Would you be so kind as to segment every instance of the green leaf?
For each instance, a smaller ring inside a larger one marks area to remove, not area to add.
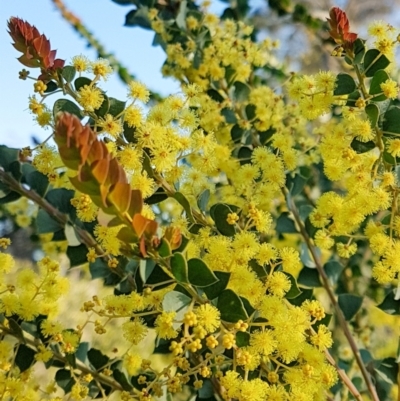
[[[391,291],[385,298],[383,302],[377,306],[377,307],[386,313],[392,315],[400,315],[400,300],[396,299],[395,296],[395,292]]]
[[[228,214],[233,212],[228,205],[219,203],[221,204],[216,204],[213,210],[213,214],[212,218],[214,219],[216,227],[221,234],[225,236],[234,236],[236,231],[234,225],[232,225],[227,222]]]
[[[252,151],[249,147],[245,146],[242,146],[239,150],[238,154],[238,158],[241,165],[248,164],[252,163],[251,162]]]
[[[301,294],[301,292],[297,285],[297,283],[295,279],[291,274],[287,273],[284,272],[284,273],[289,279],[291,283],[291,287],[289,291],[286,293],[285,298],[290,299],[295,298]]]
[[[11,330],[12,335],[19,339],[21,342],[26,343],[26,341],[24,337],[24,333],[21,327],[17,322],[17,321],[12,318],[9,318],[8,321],[9,327]]]
[[[289,190],[292,196],[296,196],[296,195],[300,194],[308,180],[308,179],[303,177],[299,174],[297,174],[293,177],[287,174],[286,185],[286,186]]]
[[[182,253],[177,252],[172,255],[170,262],[171,266],[171,271],[173,275],[178,282],[188,283],[188,266],[185,258]]]
[[[172,255],[171,247],[168,241],[164,238],[162,238],[159,246],[157,249],[158,252],[161,257],[164,258],[168,257]],[[155,265],[155,262],[154,263]]]
[[[371,49],[366,52],[364,59],[364,72],[367,77],[373,77],[378,70],[382,70],[386,68],[390,64],[390,60],[383,54],[377,49]]]
[[[27,174],[25,178],[26,182],[32,190],[42,197],[44,197],[49,186],[49,182],[47,176],[43,174],[38,171],[33,171],[28,174]]]
[[[242,139],[243,135],[246,131],[237,124],[236,124],[234,125],[233,125],[230,132],[231,134],[232,141],[236,143],[240,143]]]
[[[213,271],[214,274],[218,280],[218,281],[211,285],[204,288],[203,289],[204,292],[209,300],[212,300],[216,298],[220,295],[223,290],[225,290],[229,282],[230,277],[231,273],[227,272],[219,271]]]
[[[339,73],[337,76],[336,81],[336,86],[334,90],[334,95],[344,95],[349,94],[355,91],[356,87],[356,84],[353,78],[348,74],[343,73]]]
[[[250,343],[250,334],[251,333],[238,331],[236,334],[236,345],[241,348],[244,347],[248,346]]]
[[[256,116],[256,106],[253,104],[248,104],[245,109],[245,113],[246,113],[247,120],[253,120]]]
[[[83,244],[82,244],[78,246],[68,246],[67,249],[66,253],[68,258],[69,258],[71,268],[77,266],[87,263],[87,256],[88,251],[87,247]]]
[[[53,115],[55,119],[57,115],[60,112],[67,112],[76,116],[80,119],[84,118],[83,117],[81,110],[78,105],[67,99],[59,99],[55,101],[53,108]]]
[[[210,197],[210,191],[209,189],[205,189],[199,196],[197,202],[197,204],[200,210],[202,210],[204,213],[207,209],[207,207]]]
[[[107,95],[103,94],[103,101],[99,108],[98,108],[94,111],[97,116],[99,117],[103,117],[108,113],[110,105],[109,99]]]
[[[86,77],[78,77],[74,82],[75,90],[78,91],[79,91],[79,89],[87,85],[88,87],[92,82],[92,80]]]
[[[311,299],[313,294],[313,289],[307,289],[301,288],[301,294],[298,296],[297,297],[288,299],[288,301],[292,304],[296,306],[301,306],[304,301],[307,300]]]
[[[234,97],[236,101],[241,102],[245,101],[247,100],[250,93],[250,87],[246,84],[238,81],[234,83]]]
[[[352,294],[340,294],[338,297],[338,302],[339,306],[343,313],[346,320],[348,321],[352,319],[356,314],[360,308],[362,304],[363,300],[363,298]]]
[[[71,374],[70,370],[64,369],[60,369],[56,372],[55,376],[55,380],[58,386],[64,390],[65,394],[69,393],[70,392],[72,387],[75,383],[75,379],[71,376]]]
[[[382,90],[380,86],[383,83],[387,80],[390,79],[389,75],[386,71],[382,70],[378,70],[373,76],[372,81],[371,79],[369,94],[371,95],[375,95],[380,94],[382,95],[374,97],[371,99],[374,103],[375,102],[383,101],[387,99],[385,95],[382,94]]]
[[[395,358],[390,357],[384,359],[380,361],[379,362],[375,368],[375,370],[382,379],[388,383],[393,384],[397,383],[398,379],[399,366],[398,363]]]
[[[115,98],[111,97],[110,96],[109,101],[110,105],[108,113],[115,117],[119,116],[124,110],[125,108],[126,103],[125,101],[121,101]]]
[[[107,365],[109,361],[109,357],[103,354],[100,350],[93,348],[92,348],[88,351],[87,356],[89,361],[93,367],[97,370],[99,370],[103,368]]]
[[[383,124],[383,133],[386,134],[400,134],[400,108],[398,107],[393,107],[385,113]]]
[[[145,29],[151,29],[151,23],[148,16],[148,7],[140,7],[140,8],[132,10],[126,14],[125,19],[125,26],[139,26]]]
[[[354,43],[353,47],[353,51],[355,55],[354,62],[356,64],[360,64],[362,61],[365,54],[366,49],[365,48],[365,40],[358,38]]]
[[[52,218],[45,210],[41,209],[40,209],[37,215],[36,222],[37,233],[40,234],[49,233],[53,233],[58,231],[64,227],[57,221]]]
[[[57,189],[53,189],[47,192],[45,199],[52,205],[56,208],[61,212],[66,214],[71,212],[74,208],[71,203],[71,200],[74,196],[74,192],[75,191],[63,188],[59,188]]]
[[[14,162],[19,160],[19,149],[14,148],[10,148],[4,145],[0,145],[0,166],[4,168],[5,171],[9,171],[9,168],[10,164]]]
[[[4,196],[0,198],[0,205],[9,203],[19,199],[21,196],[22,195],[16,192],[10,191],[12,192],[8,192],[7,195]]]
[[[276,230],[280,233],[298,233],[298,230],[296,229],[295,222],[291,219],[289,217],[289,213],[287,212],[283,212],[279,217],[277,220],[276,225]]]
[[[299,214],[302,221],[304,222],[310,214],[314,209],[313,206],[309,205],[301,205],[299,208]]]
[[[233,109],[226,107],[221,110],[221,115],[224,116],[226,123],[230,124],[234,124],[237,123],[237,120],[235,112]]]
[[[365,111],[371,123],[372,128],[373,127],[377,126],[377,125],[379,118],[380,112],[378,107],[376,104],[370,103],[372,104],[369,104],[365,107]]]
[[[189,283],[195,286],[200,287],[206,287],[213,284],[218,281],[218,279],[211,269],[210,269],[205,262],[198,258],[193,258],[188,261],[188,275]]]
[[[330,281],[332,285],[336,284],[344,268],[343,265],[336,261],[330,261],[325,264],[323,268],[324,268],[326,274]]]
[[[72,82],[75,76],[76,72],[76,71],[75,67],[69,65],[63,67],[61,75],[65,80],[68,83]]]
[[[163,201],[168,198],[168,196],[164,189],[161,187],[159,187],[154,194],[149,197],[145,199],[145,203],[149,205],[156,204],[157,204]]]
[[[58,87],[57,83],[53,81],[49,81],[46,85],[47,87],[45,91],[44,92],[45,94],[53,92],[58,89]]]
[[[209,89],[207,92],[207,95],[213,99],[215,101],[219,103],[223,102],[225,100],[224,98],[217,90],[213,89]]]
[[[192,298],[180,292],[176,291],[169,291],[164,297],[162,304],[163,310],[167,312],[172,311],[176,312],[175,320],[179,321],[183,319],[184,315],[188,310],[192,300]],[[180,327],[181,323],[178,322],[173,324],[174,330]]]
[[[113,369],[113,377],[121,386],[125,391],[130,391],[132,388],[127,379],[125,374],[121,371],[118,369]]]
[[[77,351],[75,353],[77,359],[84,363],[86,363],[88,350],[89,348],[89,343],[87,342],[81,342],[78,347]]]
[[[242,301],[240,297],[233,291],[229,289],[224,289],[221,293],[218,298],[217,307],[220,311],[221,315],[221,320],[228,322],[235,323],[239,320],[246,320],[248,317]]]
[[[298,283],[307,287],[320,287],[322,286],[319,275],[317,269],[310,268],[306,267],[304,267],[301,271],[298,278]]]
[[[156,284],[158,289],[164,288],[169,285],[171,285],[172,277],[166,273],[160,266],[156,264],[152,269],[151,267],[151,271],[149,275],[147,275],[147,271],[145,272],[146,274],[147,279],[143,281],[143,276],[142,278],[143,282],[149,285]],[[163,282],[167,282],[167,283],[163,285],[158,285],[161,283],[165,283]],[[142,275],[142,271],[141,269],[141,273]],[[142,266],[142,262],[141,265],[139,266]],[[147,267],[147,262],[146,265]]]
[[[175,192],[173,196],[173,198],[177,200],[185,210],[187,219],[192,223],[196,222],[195,221],[193,216],[191,207],[189,202],[185,196],[181,193],[179,192]]]
[[[27,370],[33,365],[35,358],[35,356],[36,352],[31,348],[24,344],[17,344],[16,347],[17,350],[14,361],[16,365],[19,369],[21,373]]]
[[[351,148],[357,152],[359,154],[365,153],[375,148],[376,146],[375,142],[374,141],[362,142],[354,138],[352,141],[351,146]]]

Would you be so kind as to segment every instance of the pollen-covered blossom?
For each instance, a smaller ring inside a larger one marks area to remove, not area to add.
[[[322,351],[326,348],[330,348],[332,346],[333,342],[331,333],[325,325],[322,324],[318,326],[318,330],[316,334],[311,335],[310,339],[312,344],[316,346],[320,351]]]
[[[95,110],[99,109],[104,99],[104,97],[100,89],[95,86],[83,85],[78,91],[77,100],[82,107],[87,111],[92,112]]]
[[[380,86],[384,95],[388,98],[393,99],[397,98],[399,91],[398,83],[390,79],[389,79],[384,82],[380,84]]]
[[[76,71],[80,73],[88,70],[90,66],[90,62],[88,58],[86,56],[82,55],[77,55],[72,58],[72,64]]]
[[[174,320],[177,312],[168,312],[164,311],[156,318],[155,325],[155,329],[158,336],[165,339],[175,338],[178,334],[177,330],[174,327]]]
[[[266,283],[266,287],[270,293],[279,297],[283,297],[290,289],[291,287],[291,283],[287,275],[286,276],[283,272],[277,271],[271,274],[267,279]]]
[[[93,74],[106,80],[108,77],[113,71],[112,67],[110,65],[108,60],[106,59],[99,58],[99,59],[95,61],[90,64],[90,68],[93,73]]]
[[[103,131],[102,132],[110,134],[112,137],[116,138],[122,133],[123,129],[122,123],[121,123],[120,119],[116,119],[113,115],[109,114],[106,114],[103,118],[99,119],[97,123],[99,127],[103,129]]]
[[[128,97],[132,98],[133,100],[137,99],[143,102],[143,103],[147,103],[149,99],[149,92],[145,85],[143,83],[135,81],[131,81],[129,84]]]
[[[122,324],[122,329],[124,338],[128,341],[135,345],[139,344],[147,335],[148,329],[143,319],[139,318],[135,318]]]
[[[214,306],[210,304],[203,304],[198,307],[195,312],[197,319],[197,324],[203,327],[210,333],[214,332],[218,328],[220,324],[220,311]]]

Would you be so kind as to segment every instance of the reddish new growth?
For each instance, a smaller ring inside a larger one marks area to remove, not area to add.
[[[331,28],[329,32],[331,37],[334,39],[337,44],[342,45],[344,49],[352,49],[354,41],[358,38],[356,33],[349,32],[350,28],[349,21],[344,11],[337,7],[330,8],[329,14],[330,18],[327,18]]]
[[[14,41],[13,45],[17,51],[24,53],[18,60],[25,66],[33,68],[41,68],[42,75],[38,78],[44,80],[49,79],[56,69],[64,67],[65,60],[55,59],[56,55],[56,50],[51,50],[50,42],[45,35],[39,33],[36,27],[31,25],[27,22],[12,16],[8,22],[9,33]]]

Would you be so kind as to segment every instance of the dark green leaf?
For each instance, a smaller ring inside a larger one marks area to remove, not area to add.
[[[246,320],[248,317],[242,301],[238,295],[234,291],[227,289],[222,291],[218,298],[217,307],[220,311],[221,315],[221,320],[233,323],[235,323],[239,320]]]
[[[105,278],[109,273],[109,268],[102,258],[97,258],[94,263],[89,263],[89,269],[91,274],[91,278],[93,279],[100,278]]]
[[[254,119],[256,115],[256,106],[253,104],[248,104],[245,109],[245,111],[247,119],[248,120],[250,121]]]
[[[343,73],[339,73],[337,76],[336,81],[336,86],[334,90],[334,95],[338,96],[339,95],[346,95],[351,93],[355,91],[356,87],[356,85],[354,79],[348,74]]]
[[[354,138],[352,141],[351,146],[351,148],[357,152],[359,154],[365,153],[375,148],[376,145],[374,141],[362,142]]]
[[[385,113],[383,124],[383,133],[386,134],[400,134],[400,108],[398,107],[393,107]]]
[[[61,212],[66,214],[70,212],[73,207],[70,200],[74,197],[74,192],[75,191],[63,188],[59,188],[57,189],[53,189],[47,192],[46,197],[45,197],[47,201]]]
[[[307,300],[311,299],[313,294],[313,290],[312,289],[308,289],[300,288],[301,292],[301,294],[295,298],[288,299],[288,301],[292,304],[296,306],[301,306],[304,301]]]
[[[365,54],[366,49],[365,48],[365,41],[359,38],[354,42],[353,49],[353,51],[355,55],[354,62],[356,64],[360,64],[362,61]]]
[[[55,380],[59,387],[63,389],[65,393],[66,394],[70,392],[72,387],[75,383],[75,379],[71,376],[71,374],[70,370],[65,369],[61,369],[56,372],[55,376]]]
[[[208,97],[209,96],[215,101],[219,103],[223,102],[224,100],[224,98],[217,90],[213,89],[209,89],[207,92]]]
[[[154,194],[149,197],[145,199],[145,203],[149,205],[156,204],[157,204],[163,201],[168,198],[168,196],[164,189],[161,187],[159,187]]]
[[[37,215],[36,222],[37,233],[40,234],[49,233],[53,233],[58,231],[64,227],[57,221],[52,218],[45,210],[41,209],[40,209]]]
[[[178,282],[188,283],[188,266],[185,258],[182,253],[177,252],[172,255],[170,262],[171,266],[171,271],[173,275]]]
[[[398,379],[399,365],[395,358],[389,357],[379,361],[380,363],[375,368],[375,369],[380,377],[387,382],[393,385],[394,384],[398,382]]]
[[[125,108],[126,103],[125,101],[121,101],[115,98],[111,97],[109,99],[110,106],[108,112],[110,114],[115,117],[120,116],[120,115],[123,111]]]
[[[19,149],[14,148],[10,148],[4,145],[0,145],[0,166],[4,168],[5,171],[9,171],[9,168],[10,164],[14,162],[19,160]]]
[[[145,29],[151,29],[151,23],[148,16],[148,7],[140,7],[139,9],[133,10],[132,10],[126,14],[125,19],[125,26],[139,26]]]
[[[234,85],[235,90],[234,91],[234,96],[236,100],[236,101],[241,102],[246,101],[250,93],[250,88],[247,84],[240,82],[235,82]]]
[[[44,93],[50,93],[55,91],[59,88],[58,87],[57,83],[53,81],[48,81],[50,82],[47,82],[46,87],[47,85],[46,91],[45,89]]]
[[[374,75],[371,81],[370,86],[369,94],[374,95],[381,94],[380,96],[373,97],[371,100],[375,102],[378,101],[382,101],[386,100],[386,96],[382,94],[382,89],[381,89],[380,85],[390,78],[388,73],[386,71],[382,70],[378,70]]]
[[[296,196],[296,195],[300,194],[308,180],[309,179],[305,178],[298,174],[297,173],[294,177],[287,175],[286,185],[290,192],[292,196]]]
[[[336,284],[342,272],[344,267],[338,262],[336,261],[330,261],[325,264],[324,267],[325,272],[330,281],[332,285]]]
[[[86,77],[78,77],[74,82],[75,90],[78,91],[79,91],[79,89],[87,85],[87,86],[91,85],[92,81],[92,80]]]
[[[195,221],[193,216],[191,207],[189,202],[183,194],[179,192],[175,192],[173,195],[173,198],[177,200],[185,210],[187,219],[192,223],[196,222]]]
[[[122,372],[118,369],[113,369],[113,377],[121,386],[125,391],[129,391],[133,388],[132,387],[129,383],[124,373]]]
[[[164,258],[168,257],[172,255],[171,246],[168,241],[164,238],[162,238],[159,246],[157,249],[158,252],[161,257]],[[155,266],[155,262],[153,262],[154,264]]]
[[[196,258],[193,258],[188,261],[188,275],[189,283],[195,286],[200,287],[206,287],[216,283],[218,279],[211,269],[207,265],[207,264],[200,259]]]
[[[89,361],[93,367],[97,370],[99,370],[105,367],[109,361],[109,357],[103,354],[100,350],[93,348],[92,348],[88,351],[87,356]]]
[[[228,214],[232,213],[232,211],[230,207],[224,204],[217,204],[213,210],[213,216],[212,216],[215,222],[215,224],[218,230],[222,235],[227,236],[234,236],[236,231],[234,225],[232,225],[227,222]]]
[[[248,164],[252,163],[251,162],[252,151],[249,147],[245,146],[242,146],[239,150],[238,154],[238,158],[241,165]]]
[[[89,343],[87,342],[81,342],[79,345],[77,350],[75,354],[77,359],[84,363],[86,363],[88,350],[89,348]]]
[[[99,108],[98,108],[94,111],[97,116],[99,117],[103,117],[108,113],[110,105],[109,98],[104,93],[103,95],[103,101]]]
[[[171,284],[172,279],[159,265],[155,265],[151,272],[148,276],[147,280],[143,280],[145,283],[149,285],[154,284],[158,284],[162,283],[167,282],[166,284],[162,285],[157,285],[157,289],[161,289]]]
[[[319,275],[317,269],[310,268],[306,267],[304,267],[301,271],[298,278],[298,283],[307,287],[320,287],[322,286]]]
[[[236,334],[236,345],[241,348],[244,347],[248,346],[250,343],[250,334],[251,333],[238,331]]]
[[[353,318],[360,308],[362,304],[363,298],[352,294],[340,294],[338,297],[338,302],[339,306],[343,313],[347,321],[351,320]]]
[[[285,273],[284,271],[284,273],[289,279],[291,283],[291,287],[289,291],[286,293],[285,298],[290,299],[295,298],[301,294],[301,292],[297,285],[297,283],[294,277],[288,273]]]
[[[386,68],[390,64],[390,60],[377,49],[371,49],[366,52],[364,59],[364,72],[367,77],[373,77],[378,70],[382,70]]]
[[[8,192],[7,195],[4,196],[0,198],[0,205],[9,203],[19,199],[21,196],[22,195],[16,192]]]
[[[377,306],[379,307],[378,308],[390,315],[400,315],[400,300],[396,299],[395,298],[395,294],[392,290],[385,298],[383,302]]]
[[[298,233],[298,231],[293,220],[289,218],[289,213],[287,212],[283,212],[279,217],[277,220],[276,225],[276,230],[280,233]]]
[[[379,118],[380,113],[379,110],[378,106],[376,104],[370,103],[372,104],[368,104],[365,108],[365,111],[371,123],[371,126],[374,127],[377,125]]]
[[[235,124],[231,129],[231,137],[234,143],[240,143],[243,137],[243,135],[246,131],[237,124]]]
[[[16,347],[17,351],[15,357],[14,362],[19,369],[21,373],[25,371],[30,368],[33,364],[35,359],[35,356],[36,352],[31,348],[24,344],[17,344]]]
[[[237,121],[236,115],[234,110],[226,107],[221,110],[221,115],[224,116],[226,123],[230,124],[234,124],[238,122]]]
[[[28,174],[27,174],[25,178],[27,183],[32,190],[42,197],[44,197],[48,188],[49,184],[49,182],[47,176],[43,174],[38,171],[33,171]]]
[[[67,112],[76,116],[80,119],[84,118],[78,105],[67,99],[59,99],[55,101],[53,108],[53,115],[55,119],[57,115],[60,112]]]
[[[212,300],[219,296],[222,291],[226,288],[229,282],[230,277],[231,273],[227,272],[218,271],[214,271],[215,276],[217,277],[218,281],[211,285],[204,288],[203,289],[204,292],[209,300]]]
[[[314,208],[310,205],[301,205],[299,208],[299,214],[302,221],[304,222],[310,214]]]
[[[86,246],[87,245],[82,244],[78,246],[69,246],[68,245],[66,254],[69,259],[70,263],[70,267],[80,266],[81,265],[87,263],[87,256],[88,250]]]
[[[12,318],[10,318],[8,319],[9,327],[13,335],[14,336],[24,343],[26,342],[24,337],[24,333],[21,327],[17,322],[17,321]]]
[[[205,189],[199,196],[197,202],[199,209],[205,212],[207,210],[207,206],[210,198],[210,191],[209,189]]]
[[[76,72],[76,71],[75,67],[69,65],[63,67],[61,75],[65,80],[68,83],[72,82],[75,76]]]

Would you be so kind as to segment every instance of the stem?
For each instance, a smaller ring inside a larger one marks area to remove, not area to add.
[[[358,349],[342,311],[339,306],[329,282],[329,280],[323,268],[323,266],[312,244],[309,236],[301,219],[297,209],[292,199],[287,196],[289,191],[283,190],[285,196],[287,200],[288,207],[293,214],[296,222],[299,228],[300,233],[304,239],[315,263],[318,272],[322,280],[322,284],[326,291],[333,307],[339,323],[348,341],[366,384],[369,392],[371,394],[373,401],[379,401],[378,395],[364,364],[362,360]]]

